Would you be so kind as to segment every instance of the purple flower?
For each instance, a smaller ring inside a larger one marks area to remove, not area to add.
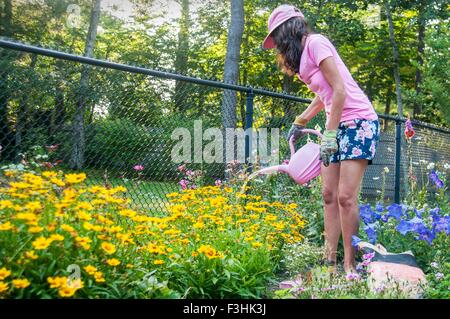
[[[350,281],[355,280],[359,280],[361,278],[359,274],[355,273],[349,273],[346,275],[346,279]]]
[[[364,231],[365,231],[368,237],[369,241],[371,244],[375,244],[377,240],[377,234],[375,230],[375,226],[374,224],[370,224],[365,227],[364,226]]]
[[[221,186],[222,185],[222,181],[220,180],[216,180],[215,182],[215,186]]]
[[[432,170],[431,171],[429,175],[429,178],[435,185],[437,189],[443,188],[444,186],[444,184],[442,180],[441,181],[436,171]]]
[[[425,227],[419,231],[419,240],[423,240],[427,242],[430,246],[432,244],[433,240],[434,240],[436,235],[434,231],[431,231]]]
[[[403,235],[405,235],[409,232],[412,231],[412,225],[408,222],[404,220],[400,220],[402,221],[397,225],[396,230]]]
[[[352,246],[354,247],[358,247],[359,242],[363,241],[362,240],[356,236],[354,234],[352,237]]]
[[[435,277],[437,280],[442,280],[440,279],[444,278],[444,274],[442,273],[437,273],[436,272]]]
[[[436,262],[433,262],[429,265],[434,268],[438,268],[439,266],[440,265]]]
[[[402,210],[403,206],[396,204],[391,204],[391,205],[387,207],[388,213],[386,214],[390,217],[393,217],[399,221],[403,213]]]
[[[180,184],[182,189],[184,190],[188,188],[189,181],[188,180],[184,180],[184,179],[180,181],[179,184]]]
[[[438,219],[433,219],[433,229],[434,229],[436,233],[444,232],[448,235],[450,232],[450,216],[444,216],[446,217],[441,217]]]
[[[367,224],[373,222],[373,216],[374,212],[371,209],[370,204],[366,204],[368,205],[360,205],[360,216],[364,223]]]
[[[190,177],[191,176],[195,175],[194,174],[192,170],[187,170],[185,174]]]
[[[377,212],[381,212],[380,213],[384,211],[384,208],[382,204],[378,203],[376,204],[376,208],[375,208]]]

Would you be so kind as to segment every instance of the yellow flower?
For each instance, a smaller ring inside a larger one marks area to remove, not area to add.
[[[0,210],[9,208],[13,208],[14,205],[13,204],[10,200],[0,200]]]
[[[130,264],[128,264],[127,263],[126,268],[130,269],[134,268],[134,265]]]
[[[208,259],[218,258],[222,258],[224,257],[223,254],[217,251],[212,247],[208,245],[202,245],[197,251],[200,253],[204,254]]]
[[[115,267],[121,264],[121,263],[118,259],[112,258],[113,259],[109,259],[106,261],[108,265]]]
[[[56,177],[57,175],[57,173],[53,171],[46,171],[42,173],[42,176],[49,178]]]
[[[110,255],[115,253],[116,252],[116,248],[114,244],[107,242],[102,242],[101,247],[106,253]]]
[[[88,237],[81,237],[77,236],[75,239],[78,243],[83,244],[87,244],[92,242],[92,240]]]
[[[34,250],[29,251],[25,252],[25,256],[26,258],[34,260],[38,258],[38,256],[36,255]]]
[[[11,271],[8,270],[4,267],[0,269],[0,280],[4,280],[6,278],[10,276],[11,272]]]
[[[2,173],[7,177],[11,177],[15,175],[16,173],[16,171],[10,170],[6,170]]]
[[[87,265],[89,266],[85,266],[84,269],[89,275],[93,275],[97,272],[97,268],[91,265]]]
[[[67,286],[62,286],[64,287],[59,288],[58,292],[60,297],[71,297],[75,294],[76,290],[76,289],[71,288]]]
[[[193,227],[197,229],[203,229],[205,226],[206,225],[202,222],[198,222],[194,224],[193,223]]]
[[[50,288],[58,288],[66,285],[67,281],[67,277],[49,277],[48,276],[47,281],[50,285]]]
[[[64,240],[64,236],[57,234],[53,234],[48,238],[52,241],[62,241]]]
[[[130,217],[130,218],[134,217],[137,213],[135,211],[128,209],[124,209],[126,210],[121,210],[120,209],[119,214],[125,217]]]
[[[105,280],[103,276],[103,273],[101,272],[96,272],[95,271],[94,276],[95,281],[100,283],[101,282],[105,282]]]
[[[66,224],[62,224],[61,227],[61,229],[66,231],[69,232],[74,232],[75,229],[71,226]]]
[[[86,202],[80,202],[76,207],[76,209],[81,210],[87,210],[89,211],[94,209],[94,208],[90,203]]]
[[[12,282],[15,288],[19,289],[23,289],[29,286],[30,284],[30,282],[26,279],[16,279],[12,281]]]
[[[254,248],[258,248],[262,246],[262,243],[258,242],[253,242],[252,245]]]
[[[34,227],[30,227],[28,230],[29,233],[38,233],[42,231],[43,231],[43,227],[37,226],[32,226]]]
[[[61,179],[54,177],[52,178],[50,178],[50,182],[58,186],[63,187],[65,186],[65,184]]]
[[[44,237],[39,237],[39,238],[32,242],[33,247],[37,250],[43,250],[45,249],[51,244],[52,240]]]
[[[81,279],[70,280],[70,279],[66,281],[67,288],[68,287],[77,290],[83,288],[84,286],[84,285]]]
[[[1,281],[0,282],[0,293],[2,293],[8,290],[9,288],[8,284]]]
[[[9,230],[13,228],[13,226],[8,220],[8,222],[0,224],[0,231],[5,231]]]
[[[88,213],[84,211],[78,211],[77,213],[77,217],[83,220],[84,220],[88,221],[92,219],[92,216]]]
[[[32,202],[28,202],[25,206],[25,208],[31,211],[41,210],[42,208],[42,206],[40,202],[34,201]]]
[[[157,260],[155,260],[154,263],[156,265],[160,265],[164,264],[164,261],[159,259]]]
[[[83,182],[86,178],[86,174],[85,173],[81,173],[79,174],[65,174],[65,180],[67,183],[74,184]]]

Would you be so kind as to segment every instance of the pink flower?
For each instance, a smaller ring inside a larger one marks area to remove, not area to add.
[[[183,172],[186,170],[186,165],[184,164],[182,165],[180,165],[177,169],[178,171]]]
[[[363,255],[363,259],[365,260],[369,260],[369,261],[373,259],[375,257],[375,253],[373,251],[372,253],[368,253]]]
[[[353,156],[358,156],[362,155],[362,151],[361,150],[357,148],[353,148],[352,153]]]
[[[194,175],[193,171],[191,170],[187,170],[186,173],[186,175],[190,177]]]
[[[179,182],[179,183],[182,189],[185,190],[188,188],[189,181],[188,180],[184,180],[184,179]]]
[[[215,186],[221,186],[222,185],[222,181],[220,180],[216,180],[215,182]]]
[[[408,119],[405,123],[405,131],[404,133],[407,139],[408,139],[412,138],[415,134],[415,131],[413,127],[410,119]]]
[[[354,280],[358,280],[360,279],[360,275],[356,273],[349,273],[346,275],[346,279],[350,281]]]
[[[142,171],[144,170],[144,166],[142,165],[135,165],[133,168],[134,170],[140,172],[138,171]]]
[[[372,139],[373,137],[373,133],[371,129],[369,128],[368,130],[364,130],[364,134],[365,138]]]

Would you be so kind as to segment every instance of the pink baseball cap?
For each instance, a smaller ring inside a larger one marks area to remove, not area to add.
[[[291,5],[284,4],[274,9],[270,16],[268,20],[268,27],[269,33],[265,39],[262,45],[263,49],[271,49],[276,47],[272,36],[271,35],[274,30],[282,24],[288,20],[294,17],[299,17],[304,18],[303,14],[300,10],[295,7]]]

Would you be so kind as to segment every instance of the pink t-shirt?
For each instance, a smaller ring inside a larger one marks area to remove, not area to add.
[[[310,34],[305,41],[305,47],[301,59],[300,66],[299,79],[305,83],[309,89],[318,95],[324,104],[328,122],[332,105],[332,98],[333,92],[332,88],[328,83],[319,67],[321,61],[328,57],[333,57],[336,63],[339,72],[344,82],[346,93],[346,97],[340,122],[344,122],[355,119],[377,120],[378,117],[371,103],[368,98],[355,81],[333,45],[327,38],[319,34]]]

